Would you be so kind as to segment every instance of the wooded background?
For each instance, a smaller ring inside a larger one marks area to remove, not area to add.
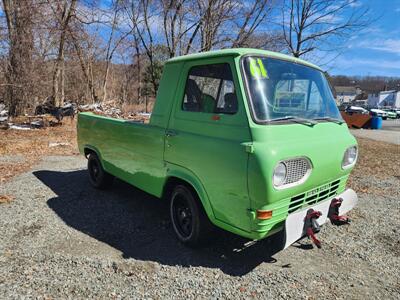
[[[145,98],[154,98],[164,62],[171,57],[202,51],[234,47],[251,47],[283,52],[313,61],[334,58],[350,35],[372,23],[368,8],[355,5],[356,0],[247,0],[39,0],[1,0],[0,23],[0,102],[6,103],[12,116],[32,111],[36,105],[48,101],[57,107],[68,101],[80,103],[89,103],[113,100],[119,103],[142,103]],[[377,82],[380,89],[388,79],[380,78],[368,78]]]

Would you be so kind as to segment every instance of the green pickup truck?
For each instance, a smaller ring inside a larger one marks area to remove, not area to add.
[[[153,111],[149,123],[110,118],[90,113],[80,113],[78,117],[78,142],[80,152],[88,158],[88,171],[91,184],[99,189],[108,188],[116,177],[146,192],[170,202],[170,215],[173,228],[179,240],[188,245],[195,246],[207,240],[214,225],[249,239],[259,240],[283,230],[284,248],[307,235],[318,246],[321,246],[315,234],[328,219],[335,224],[347,223],[348,219],[344,215],[357,204],[357,195],[353,190],[345,188],[348,177],[357,160],[358,150],[355,138],[351,135],[336,106],[328,83],[321,69],[305,61],[277,53],[253,49],[227,49],[173,58],[166,62]]]

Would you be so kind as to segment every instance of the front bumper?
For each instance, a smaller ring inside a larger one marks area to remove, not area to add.
[[[306,216],[309,209],[313,209],[316,211],[320,211],[322,214],[318,219],[319,226],[323,224],[328,220],[328,214],[330,206],[332,199],[328,199],[324,201],[311,206],[299,211],[293,213],[288,216],[285,222],[285,244],[284,248],[286,248],[304,236],[304,221]],[[339,208],[339,214],[340,216],[345,214],[355,207],[358,201],[358,197],[354,190],[348,189],[334,198],[342,198],[343,202]]]

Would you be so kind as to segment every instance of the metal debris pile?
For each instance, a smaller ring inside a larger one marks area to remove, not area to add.
[[[69,102],[59,107],[57,107],[48,102],[36,106],[34,115],[30,115],[26,114],[23,116],[12,118],[9,116],[9,112],[6,108],[5,104],[0,103],[0,129],[28,130],[35,129],[58,126],[61,125],[61,121],[66,117],[73,119],[78,112],[92,112],[96,114],[108,117],[123,119],[136,122],[148,123],[151,114],[143,112],[135,112],[131,111],[125,112],[119,108],[119,103],[115,101],[108,101],[106,102],[80,105],[72,102]]]
[[[98,114],[112,117],[116,118],[120,118],[122,117],[122,113],[121,109],[118,108],[116,103],[114,101],[110,101],[108,102],[98,103],[82,105],[79,106],[78,109],[80,112],[92,112]]]
[[[0,103],[0,129],[7,130],[7,129],[22,130],[27,130],[44,128],[49,127],[59,126],[64,117],[70,117],[73,119],[78,110],[77,109],[77,105],[74,103],[67,103],[60,107],[56,107],[48,103],[41,104],[35,107],[35,113],[32,115],[26,114],[22,116],[15,117],[11,117],[8,110],[6,108],[5,104]]]
[[[7,129],[20,130],[24,130],[39,129],[49,127],[54,127],[62,124],[58,121],[54,120],[54,117],[46,114],[47,115],[41,115],[37,116],[33,115],[26,115],[13,118],[5,117],[4,119],[0,119],[0,129],[7,130]]]
[[[6,110],[6,108],[5,104],[1,103],[0,104],[0,123],[7,121],[8,117],[8,110]]]
[[[139,112],[124,112],[119,108],[119,104],[115,101],[108,101],[106,102],[98,103],[82,105],[79,106],[78,109],[81,112],[92,112],[96,114],[108,117],[116,118],[145,123],[149,121],[151,113]]]

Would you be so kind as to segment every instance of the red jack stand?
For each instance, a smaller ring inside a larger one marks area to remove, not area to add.
[[[338,226],[341,225],[346,224],[348,224],[352,221],[346,216],[339,216],[339,208],[341,205],[343,201],[343,199],[341,198],[334,198],[331,203],[329,210],[328,216],[331,221],[331,223]]]
[[[311,209],[307,211],[307,214],[304,220],[304,232],[312,241],[317,247],[317,248],[321,248],[321,242],[316,238],[315,233],[316,233],[320,231],[320,226],[317,221],[317,220],[322,214],[320,211],[316,211],[312,209]]]

